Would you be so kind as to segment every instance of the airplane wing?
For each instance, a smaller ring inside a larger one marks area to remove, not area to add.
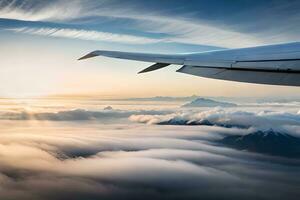
[[[273,45],[247,48],[220,50],[196,53],[176,54],[161,54],[139,53],[100,50],[94,51],[78,59],[80,60],[97,56],[103,56],[124,59],[148,62],[154,63],[149,67],[139,72],[139,73],[143,73],[152,71],[166,67],[172,64],[183,66],[176,71],[179,72],[204,77],[225,80],[263,84],[279,85],[296,86],[300,86],[300,43],[291,43],[287,44]]]
[[[172,55],[164,54],[159,54],[139,53],[122,52],[116,51],[105,51],[97,50],[99,51],[94,51],[78,59],[79,60],[85,59],[97,56],[102,56],[111,57],[115,58],[132,60],[148,62],[153,62],[157,64],[152,65],[149,67],[139,72],[139,73],[143,73],[156,70],[167,66],[171,64],[183,65],[184,63],[184,56],[182,55],[176,54]]]

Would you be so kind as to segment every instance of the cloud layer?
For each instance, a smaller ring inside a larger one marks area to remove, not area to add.
[[[19,129],[7,129],[5,134],[2,133],[0,141],[0,170],[1,188],[0,197],[4,199],[103,199],[141,199],[197,199],[201,198],[210,199],[279,199],[284,196],[290,199],[296,199],[299,194],[298,185],[299,168],[300,164],[297,160],[293,160],[253,154],[234,150],[209,144],[203,135],[220,133],[223,129],[208,128],[187,129],[183,127],[146,127],[142,126],[136,127],[124,126],[116,128],[112,126],[70,126],[66,126],[44,125],[37,125]]]
[[[22,110],[19,106],[8,104],[1,107],[7,109],[0,112],[0,199],[6,199],[13,200],[22,198],[26,200],[71,199],[220,199],[280,199],[284,198],[295,199],[299,196],[300,159],[283,156],[274,156],[229,148],[218,142],[227,136],[246,135],[254,133],[258,130],[270,128],[281,130],[299,137],[300,133],[299,114],[294,108],[280,108],[286,112],[258,107],[251,107],[252,112],[248,111],[249,107],[219,108],[205,110],[174,108],[155,110],[122,110],[114,109],[108,106],[102,110],[88,110],[81,107],[95,108],[99,106],[95,101],[77,104],[71,103],[71,107],[78,109],[65,109],[69,106],[61,107],[57,104],[31,107],[31,112]],[[201,122],[209,120],[210,124],[201,124]],[[187,126],[191,124],[204,126]],[[133,121],[128,124],[128,118]],[[23,104],[30,110],[27,104]],[[169,124],[164,126],[158,124]]]
[[[58,121],[74,121],[97,120],[114,120],[122,118],[127,118],[134,114],[166,114],[172,112],[167,110],[128,110],[108,109],[110,110],[105,109],[96,111],[94,110],[78,109],[74,109],[70,110],[65,110],[54,112],[40,112],[16,111],[4,111],[0,112],[0,120],[35,120]]]

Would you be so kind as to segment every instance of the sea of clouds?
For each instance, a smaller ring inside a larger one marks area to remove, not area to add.
[[[0,112],[0,199],[35,199],[39,200],[58,199],[215,199],[297,199],[300,194],[300,159],[275,156],[233,149],[214,142],[228,135],[245,135],[260,130],[275,129],[296,136],[300,136],[300,114],[297,109],[261,109],[235,108],[179,109],[141,110],[111,109],[87,110],[82,108],[52,112],[6,111]],[[108,120],[111,123],[100,123]]]
[[[10,128],[1,133],[0,146],[0,199],[7,199],[124,199],[197,199],[201,198],[208,199],[281,199],[287,197],[295,200],[299,194],[300,160],[275,157],[236,150],[210,143],[211,139],[218,138],[222,134],[231,134],[235,132],[247,132],[247,130],[234,129],[230,131],[225,128],[215,127],[180,127],[172,126],[152,127],[120,125],[116,127],[111,125],[94,125],[75,126],[64,124],[66,125],[42,125],[28,126],[22,129]]]
[[[103,122],[118,123],[122,122],[129,123],[142,123],[150,125],[163,125],[202,126],[214,126],[230,128],[241,128],[243,129],[256,128],[260,130],[267,130],[272,129],[280,131],[286,130],[293,135],[299,135],[300,133],[297,127],[300,126],[300,111],[297,107],[292,109],[286,109],[282,107],[274,109],[268,107],[268,109],[264,109],[259,105],[257,109],[252,106],[251,109],[248,107],[228,108],[214,107],[216,108],[187,109],[181,108],[142,109],[115,109],[111,107],[107,108],[94,110],[81,108],[71,109],[64,109],[56,111],[30,111],[17,109],[10,111],[0,111],[0,121],[63,121],[75,122],[86,121],[95,122],[99,123]]]

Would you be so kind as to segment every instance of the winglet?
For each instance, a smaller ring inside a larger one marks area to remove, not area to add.
[[[99,55],[94,52],[92,52],[78,59],[79,60],[81,60],[93,57],[98,56]]]

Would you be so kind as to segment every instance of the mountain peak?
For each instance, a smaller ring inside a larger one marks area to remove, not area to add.
[[[233,107],[237,106],[237,105],[233,103],[217,101],[205,98],[199,97],[201,98],[198,98],[188,103],[183,105],[182,107],[219,107],[217,106],[224,107]]]

